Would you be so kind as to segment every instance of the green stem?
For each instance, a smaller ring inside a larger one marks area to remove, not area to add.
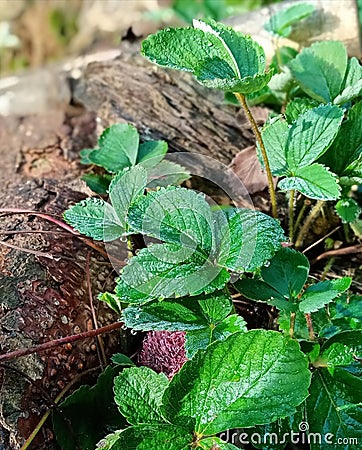
[[[352,242],[351,241],[349,234],[349,225],[347,223],[343,223],[343,229],[345,237],[345,241],[348,243]]]
[[[277,208],[276,197],[273,179],[266,150],[258,127],[256,122],[247,104],[246,99],[244,95],[239,93],[234,93],[234,94],[241,104],[250,123],[252,127],[253,132],[260,147],[261,152],[267,176],[271,203],[272,209],[272,214],[274,218],[277,218]]]
[[[303,244],[303,242],[310,228],[310,227],[319,214],[325,203],[325,201],[319,199],[313,207],[310,213],[306,219],[300,231],[296,240],[295,246],[296,248],[300,248]]]
[[[292,339],[294,335],[295,322],[296,320],[296,314],[297,313],[293,312],[291,313],[290,314],[290,323],[289,334]]]
[[[327,275],[334,263],[335,259],[336,258],[332,257],[327,262],[324,268],[320,278],[321,281],[324,281]]]
[[[311,204],[310,200],[306,199],[305,199],[296,219],[294,227],[294,232],[297,231],[297,230],[302,219],[304,215],[306,208]]]
[[[312,314],[306,313],[305,316],[307,324],[309,335],[309,339],[313,341],[314,339],[315,341],[315,335],[312,322],[311,315]]]
[[[295,194],[295,190],[291,190],[290,192],[289,203],[289,235],[290,243],[293,243],[294,235],[294,210]]]

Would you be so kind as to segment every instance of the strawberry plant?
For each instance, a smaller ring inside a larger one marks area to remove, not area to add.
[[[317,43],[293,56],[288,63],[288,77],[292,77],[293,90],[288,91],[285,116],[273,117],[260,131],[247,104],[248,97],[267,87],[275,75],[266,69],[264,50],[249,37],[211,20],[196,20],[193,27],[162,30],[142,43],[142,54],[159,65],[189,72],[204,86],[234,94],[243,107],[255,134],[261,161],[268,175],[273,218],[256,210],[211,205],[204,195],[172,184],[159,166],[166,150],[164,144],[152,143],[140,148],[136,130],[126,124],[106,130],[99,140],[99,149],[83,152],[84,160],[103,167],[113,174],[108,189],[110,203],[98,198],[88,199],[73,206],[64,213],[65,220],[82,233],[95,239],[109,241],[138,234],[151,244],[138,249],[122,269],[114,293],[105,292],[99,297],[118,313],[125,326],[135,331],[176,331],[185,333],[186,363],[171,379],[146,367],[132,366],[121,371],[108,369],[108,375],[114,382],[114,398],[120,415],[118,428],[113,419],[107,434],[98,444],[97,449],[114,450],[125,448],[160,450],[185,450],[190,448],[233,450],[238,443],[252,443],[258,448],[282,448],[288,443],[309,443],[311,450],[335,448],[357,449],[362,441],[361,354],[362,345],[360,296],[347,294],[353,279],[349,277],[314,282],[309,274],[310,264],[305,255],[289,247],[278,219],[273,175],[281,178],[276,186],[289,194],[289,237],[294,240],[294,212],[296,192],[317,201],[314,212],[326,201],[336,201],[336,211],[346,223],[356,221],[360,207],[350,196],[350,186],[361,181],[361,125],[361,69],[356,59],[348,59],[342,44],[335,42]],[[244,319],[238,314],[233,302],[235,291],[257,302],[264,302],[277,310],[277,331],[258,329],[248,331]],[[272,20],[266,28],[281,35],[288,35],[290,24],[301,14],[299,10]],[[245,433],[236,435],[240,441],[224,438],[227,430],[243,427]],[[162,174],[161,179],[148,176],[155,166]],[[61,423],[56,421],[56,433],[64,433]],[[67,439],[62,439],[64,449],[72,448]],[[272,442],[264,440],[272,434],[278,437]],[[121,365],[133,365],[130,361],[121,358]],[[303,432],[298,441],[292,439]],[[97,441],[95,433],[90,442]]]
[[[98,146],[93,149],[85,149],[80,152],[81,159],[81,163],[102,167],[107,173],[99,174],[91,172],[84,175],[82,178],[93,191],[99,194],[107,194],[113,174],[117,173],[135,166],[141,166],[147,170],[147,177],[150,186],[157,185],[179,184],[188,179],[189,175],[184,168],[173,162],[164,159],[168,149],[168,144],[164,141],[155,141],[151,140],[140,143],[139,135],[137,130],[134,126],[124,123],[120,123],[111,126],[102,133],[98,140]],[[153,179],[157,176],[157,180]]]

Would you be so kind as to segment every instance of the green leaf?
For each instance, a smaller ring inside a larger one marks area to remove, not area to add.
[[[235,333],[225,340],[216,342],[208,347],[205,352],[198,352],[193,359],[186,362],[180,371],[174,376],[165,392],[163,399],[163,410],[168,420],[175,424],[181,424],[190,430],[205,434],[215,434],[231,428],[252,426],[258,423],[266,423],[294,413],[296,407],[307,397],[310,380],[310,373],[307,366],[307,360],[300,350],[298,344],[276,332],[261,330],[253,330],[246,333]]]
[[[346,76],[344,83],[344,88],[340,95],[339,95],[334,99],[334,103],[340,105],[352,100],[362,95],[362,68],[357,58],[353,57],[348,61],[348,66]]]
[[[344,88],[352,87],[352,86],[361,81],[362,75],[362,68],[357,58],[353,57],[349,59],[348,64],[346,76],[344,82]]]
[[[147,37],[147,39],[142,42],[141,53],[152,62],[162,66],[184,71],[193,72],[198,68],[200,62],[210,59],[215,58],[223,59],[223,57],[229,59],[229,55],[227,55],[227,51],[216,36],[211,33],[205,34],[201,29],[197,29],[190,27],[185,28],[167,28]]]
[[[57,441],[60,446],[63,450],[74,450],[75,448],[90,449],[94,449],[97,443],[106,433],[110,431],[126,425],[126,421],[119,413],[113,400],[113,379],[119,373],[120,369],[109,366],[98,377],[97,384],[91,387],[87,385],[82,386],[69,396],[59,405],[60,413],[56,410],[53,411],[53,426]],[[72,433],[68,432],[71,425]]]
[[[193,438],[192,434],[188,432],[182,427],[175,426],[170,424],[140,424],[140,425],[127,428],[123,431],[109,436],[98,444],[97,450],[122,450],[126,449],[139,450],[190,450],[190,446],[192,442]]]
[[[114,209],[111,205],[100,199],[94,197],[81,201],[64,212],[64,219],[79,232],[96,240],[101,240],[106,242],[114,240],[118,238],[123,234],[125,230],[122,223],[119,218],[118,218]]]
[[[142,54],[156,64],[180,70],[191,72],[201,84],[222,90],[247,94],[258,90],[267,84],[271,77],[271,73],[265,74],[265,55],[262,47],[250,38],[223,25],[212,20],[193,20],[193,27],[172,29],[168,28],[148,37],[142,44]]]
[[[119,437],[122,432],[122,430],[118,430],[118,431],[108,435],[103,439],[97,443],[97,445],[96,450],[112,450],[110,449],[116,450],[117,446],[117,443],[119,443],[120,439]]]
[[[115,401],[121,413],[127,420],[131,424],[135,425],[143,423],[152,424],[164,422],[160,409],[163,394],[169,383],[167,378],[163,373],[158,374],[147,367],[132,367],[123,370],[114,380],[114,387]]]
[[[194,28],[203,30],[207,36],[212,35],[218,38],[218,44],[223,50],[224,58],[221,58],[228,63],[237,78],[242,79],[245,77],[252,77],[257,74],[263,74],[265,69],[265,54],[263,48],[255,41],[251,37],[238,32],[227,26],[212,20],[193,20]]]
[[[225,339],[232,334],[239,332],[246,332],[247,330],[245,321],[237,314],[233,314],[224,319],[215,326],[214,324],[208,325],[201,329],[195,330],[190,330],[186,332],[185,347],[187,358],[191,359],[199,349],[206,349],[212,342],[224,340]]]
[[[287,104],[284,115],[285,115],[286,119],[289,124],[293,123],[301,115],[310,109],[314,108],[318,106],[318,102],[317,101],[307,97],[296,97]]]
[[[360,155],[362,152],[362,134],[360,131],[362,128],[362,102],[357,102],[348,112],[347,119],[342,124],[335,140],[331,146],[321,159],[321,163],[328,165],[332,171],[340,176],[348,176],[352,177],[354,174],[353,162],[358,161]],[[353,165],[349,169],[349,165]]]
[[[109,196],[114,209],[118,217],[124,228],[126,228],[126,220],[129,208],[134,200],[143,193],[147,183],[147,174],[146,169],[139,165],[128,170],[117,173],[114,177],[109,187]]]
[[[206,296],[192,297],[187,297],[171,301],[154,302],[143,306],[142,308],[129,306],[123,312],[123,318],[127,327],[138,330],[156,330],[183,331],[201,329],[207,327],[211,324],[217,324],[230,313],[232,306],[231,297],[221,291]]]
[[[319,335],[327,338],[343,331],[351,330],[362,329],[362,313],[361,304],[362,296],[352,295],[348,297],[346,295],[342,295],[334,301],[336,302],[329,305],[328,323],[324,325],[322,329],[319,331]]]
[[[218,211],[212,212],[204,197],[192,191],[180,188],[168,188],[148,193],[146,197],[141,197],[130,207],[128,221],[134,230],[167,242],[169,245],[155,245],[151,248],[141,250],[138,256],[132,258],[130,264],[123,271],[123,285],[118,284],[117,293],[122,301],[135,302],[130,297],[129,288],[140,291],[141,297],[132,294],[137,303],[145,301],[144,294],[152,298],[191,295],[197,295],[202,292],[209,293],[222,288],[229,279],[226,269],[253,271],[273,256],[280,247],[280,243],[285,239],[284,232],[277,221],[262,213],[244,209],[234,209],[230,212]]]
[[[140,144],[138,151],[136,163],[141,165],[146,168],[151,168],[155,166],[163,159],[167,152],[168,146],[167,142],[163,141],[148,141]]]
[[[299,168],[307,166],[312,163],[325,153],[335,138],[339,130],[343,117],[343,110],[336,106],[328,105],[323,105],[308,110],[298,117],[291,127],[287,141],[286,148],[286,157],[289,169],[293,172]]]
[[[361,211],[361,210],[357,202],[353,199],[349,197],[345,197],[345,198],[340,199],[336,204],[335,208],[337,213],[344,223],[348,223],[352,222],[358,218]]]
[[[261,272],[262,279],[276,290],[283,296],[287,298],[295,298],[303,288],[309,272],[309,261],[303,254],[292,249],[282,247],[271,260],[269,265],[262,267]]]
[[[289,128],[286,122],[280,118],[278,118],[265,125],[262,130],[262,139],[267,153],[270,166],[272,172],[274,176],[287,175],[288,173],[285,151],[289,132]]]
[[[124,123],[113,125],[105,130],[100,137],[98,143],[99,149],[96,149],[88,155],[89,160],[94,164],[104,167],[108,172],[118,172],[128,167],[135,165],[139,146],[139,137],[137,129],[131,125]]]
[[[116,292],[121,300],[131,303],[141,303],[157,298],[166,298],[190,295],[198,295],[204,292],[210,293],[223,288],[228,281],[230,277],[226,270],[216,265],[201,253],[188,248],[179,246],[175,244],[162,244],[149,247],[141,250],[138,255],[132,258],[129,263],[123,270],[121,283],[116,287]]]
[[[344,277],[338,280],[326,281],[320,282],[311,286],[307,288],[303,295],[299,304],[299,308],[301,312],[305,313],[309,313],[314,312],[323,307],[329,303],[341,293],[348,289],[352,281],[351,277]]]
[[[103,301],[108,304],[109,307],[111,308],[120,315],[122,314],[122,304],[117,295],[109,292],[104,292],[100,294],[99,293],[98,300]]]
[[[207,324],[206,319],[200,316],[200,309],[198,303],[192,298],[186,298],[173,301],[167,301],[148,303],[141,308],[132,306],[127,307],[123,312],[123,319],[127,327],[137,330],[141,330],[146,331],[151,330],[182,331],[186,330],[203,329]]]
[[[264,450],[269,449],[282,450],[285,446],[293,440],[293,444],[299,444],[295,442],[295,438],[299,433],[305,424],[305,417],[303,405],[301,405],[293,415],[283,418],[271,423],[263,425],[258,425],[252,428],[246,429],[244,431],[247,436],[245,440],[252,442],[254,447],[259,448]]]
[[[283,231],[277,221],[262,213],[245,209],[234,209],[230,212],[219,211],[212,213],[210,207],[202,195],[183,188],[168,188],[149,193],[146,197],[142,197],[132,205],[129,211],[128,221],[134,230],[169,243],[183,244],[181,246],[200,252],[222,267],[237,271],[245,270],[253,271],[273,256],[276,250],[280,249],[280,244],[285,238]]]
[[[333,375],[336,367],[343,367],[353,374],[356,371],[358,376],[362,370],[360,362],[356,359],[362,357],[362,334],[360,330],[356,331],[346,331],[333,336],[323,345],[320,358],[327,366],[329,372]]]
[[[230,296],[230,294],[223,291],[215,292],[210,295],[204,295],[199,297],[198,301],[202,311],[209,324],[213,323],[217,323],[225,318],[231,312],[232,308],[232,299]]]
[[[280,293],[270,285],[261,280],[255,279],[244,278],[235,283],[236,289],[247,298],[256,301],[265,302],[271,305],[276,307],[281,310],[285,310],[291,313],[295,309],[294,305]]]
[[[340,189],[336,176],[325,167],[323,165],[315,163],[309,166],[303,167],[295,171],[294,175],[283,179],[278,183],[278,187],[283,190],[297,190],[309,198],[321,200],[336,200],[340,195]]]
[[[310,395],[307,400],[307,414],[309,426],[309,433],[318,433],[322,436],[321,443],[311,441],[311,450],[336,450],[341,448],[341,444],[338,443],[338,439],[353,438],[360,441],[362,437],[362,410],[361,406],[362,400],[362,380],[352,376],[346,377],[342,380],[330,375],[327,369],[320,369],[314,372],[312,382],[310,389]],[[358,441],[350,441],[350,444],[344,444],[343,448],[347,450],[356,450],[359,448]]]
[[[243,271],[252,272],[263,265],[267,261],[272,258],[276,251],[280,250],[281,242],[286,240],[283,230],[278,221],[260,212],[241,208],[225,212],[228,222],[227,226],[223,225],[223,221],[218,222],[218,231],[221,235],[220,253],[218,259],[220,265],[224,265],[229,269],[239,272]]]
[[[111,360],[113,364],[120,366],[127,366],[125,367],[133,366],[135,365],[131,359],[127,356],[123,354],[119,353],[116,353],[112,355]]]
[[[113,309],[120,314],[122,314],[122,304],[130,303],[131,304],[143,304],[157,299],[158,298],[146,292],[141,291],[128,285],[122,278],[117,280],[117,284],[115,290],[115,299],[112,299],[112,304],[108,298],[104,299],[103,296],[99,299],[106,301],[109,305]]]
[[[271,71],[264,74],[257,74],[253,76],[246,76],[241,80],[235,77],[226,78],[227,74],[220,73],[214,66],[215,62],[210,60],[210,65],[205,65],[197,78],[200,83],[209,88],[218,89],[222,90],[225,92],[240,93],[244,95],[251,94],[260,90],[266,86],[272,78],[273,72]]]
[[[84,174],[81,178],[93,192],[94,192],[101,195],[106,195],[108,192],[109,185],[113,177],[109,174],[105,174],[101,175],[92,173],[87,173],[89,174]]]
[[[175,189],[171,187],[167,189],[161,188],[159,191],[149,192],[147,196],[140,197],[130,208],[128,217],[128,221],[132,228],[136,231],[166,242],[178,244],[194,249],[197,247],[207,252],[211,251],[213,244],[213,227],[211,210],[203,195],[184,188]]]
[[[300,21],[305,18],[311,15],[315,9],[314,5],[306,3],[298,3],[280,11],[273,15],[264,25],[265,30],[277,36],[283,37],[287,37],[291,34],[292,30],[292,26]]]
[[[83,149],[79,152],[80,158],[80,163],[83,164],[93,164],[91,160],[89,158],[90,153],[91,153],[95,150],[94,148],[90,149],[86,148],[87,149]]]
[[[343,43],[336,41],[323,41],[312,44],[310,47],[304,49],[294,60],[290,62],[289,67],[294,77],[298,82],[303,91],[316,100],[323,103],[328,103],[333,101],[341,91],[347,68],[347,53]]]
[[[148,188],[166,187],[172,185],[180,185],[185,181],[190,178],[190,174],[185,168],[180,165],[168,160],[163,160],[155,166],[150,168],[147,170],[148,176]]]
[[[253,300],[266,302],[276,307],[281,310],[285,310],[291,312],[295,310],[295,306],[292,303],[302,289],[309,273],[309,263],[307,258],[302,254],[294,250],[287,248],[281,248],[271,260],[269,265],[261,268],[261,276],[263,280],[243,278],[235,284],[236,289],[247,297]]]

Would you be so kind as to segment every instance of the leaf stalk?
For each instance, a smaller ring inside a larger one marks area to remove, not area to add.
[[[294,212],[295,194],[295,190],[291,190],[290,192],[289,203],[289,238],[291,243],[293,243],[294,235]]]
[[[313,207],[310,213],[306,219],[301,229],[300,230],[296,240],[295,246],[296,248],[300,248],[301,247],[310,227],[315,220],[319,214],[325,203],[325,201],[323,200],[318,200],[314,206]]]
[[[246,99],[244,95],[239,93],[234,93],[234,94],[241,104],[250,123],[252,127],[253,132],[260,147],[261,152],[267,176],[270,197],[272,210],[272,216],[277,219],[277,208],[276,197],[273,179],[267,154],[262,138],[260,131],[256,122],[247,104]]]

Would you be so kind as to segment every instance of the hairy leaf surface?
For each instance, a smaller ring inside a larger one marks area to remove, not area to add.
[[[253,330],[246,333],[236,333],[225,340],[214,343],[203,352],[198,352],[192,360],[186,362],[180,372],[174,376],[165,392],[163,400],[164,413],[172,423],[179,424],[201,433],[214,434],[235,427],[249,427],[259,423],[266,423],[294,413],[295,407],[307,397],[310,375],[305,357],[301,352],[297,343],[273,331]]]
[[[314,99],[323,103],[328,103],[333,101],[341,91],[347,67],[347,52],[342,42],[336,41],[323,41],[312,44],[309,48],[304,48],[298,56],[294,60],[290,62],[289,67],[294,77],[305,92]]]
[[[191,72],[202,85],[230,92],[239,92],[245,94],[257,91],[266,85],[270,80],[272,73],[265,73],[265,55],[262,47],[250,38],[222,24],[211,20],[193,20],[193,27],[172,29],[168,28],[148,37],[142,44],[142,54],[152,61],[159,65]]]
[[[297,190],[309,198],[323,200],[336,200],[340,195],[341,188],[337,181],[337,177],[325,167],[317,163],[295,170],[294,175],[283,179],[278,183],[278,187],[283,190]]]
[[[148,142],[141,143],[138,150],[137,156],[136,163],[141,165],[147,169],[156,166],[163,159],[167,152],[168,146],[167,142],[163,141],[146,141]]]
[[[158,374],[147,367],[131,367],[122,371],[114,380],[114,386],[115,400],[121,413],[127,420],[131,424],[135,425],[143,423],[153,424],[165,422],[160,412],[160,407],[163,394],[169,383],[167,378],[163,373]]]
[[[160,244],[141,250],[138,255],[132,258],[127,266],[123,269],[121,282],[117,285],[116,292],[122,301],[140,303],[157,298],[166,298],[190,295],[197,295],[204,292],[209,293],[223,288],[228,281],[230,276],[226,270],[212,263],[202,254],[186,247],[182,247],[175,244]]]
[[[147,183],[147,174],[146,169],[139,165],[127,171],[116,174],[112,180],[109,187],[109,196],[113,207],[122,225],[126,228],[126,219],[129,207],[135,199],[143,193]]]
[[[94,197],[81,201],[64,212],[64,219],[79,232],[96,240],[111,241],[117,239],[123,234],[125,230],[122,222],[121,222],[114,209],[110,204],[100,199]]]
[[[181,298],[170,301],[155,302],[145,305],[141,308],[137,307],[128,307],[123,312],[123,317],[127,326],[133,329],[142,330],[157,330],[182,331],[202,329],[211,325],[209,324],[216,324],[223,320],[230,312],[232,307],[231,296],[221,291],[207,295]]]
[[[141,424],[139,425],[127,428],[123,431],[118,431],[112,435],[108,436],[97,445],[97,450],[122,450],[126,449],[139,450],[190,450],[190,445],[192,442],[192,434],[183,428],[169,424]]]
[[[288,175],[288,170],[285,151],[289,132],[288,124],[280,118],[279,119],[265,125],[262,130],[262,139],[268,156],[269,164],[272,172],[274,176]]]
[[[89,159],[92,163],[103,167],[110,172],[117,172],[131,166],[135,165],[139,146],[139,137],[137,129],[131,125],[123,123],[113,125],[105,130],[100,137],[98,143],[99,148],[92,151],[88,156]]]
[[[327,280],[322,282],[317,283],[307,288],[303,295],[299,304],[299,309],[304,313],[309,313],[314,312],[323,307],[330,302],[340,294],[349,288],[352,281],[351,277],[343,277],[343,278],[331,281]]]
[[[336,450],[341,448],[341,445],[337,443],[337,439],[349,438],[357,438],[360,442],[362,438],[362,429],[361,425],[362,421],[362,380],[342,370],[339,375],[332,376],[327,369],[320,369],[314,372],[310,391],[310,395],[307,400],[307,414],[309,426],[309,432],[314,433],[319,433],[322,437],[321,444],[312,442],[311,450]],[[359,448],[358,441],[353,444],[351,440],[351,444],[345,444],[344,449],[355,450]],[[322,438],[326,435],[326,431],[332,434],[327,442]]]
[[[293,172],[299,168],[304,167],[312,163],[316,160],[326,151],[333,141],[336,136],[343,118],[343,110],[337,106],[327,105],[324,105],[308,110],[298,117],[291,127],[286,146],[286,157],[289,169]]]

